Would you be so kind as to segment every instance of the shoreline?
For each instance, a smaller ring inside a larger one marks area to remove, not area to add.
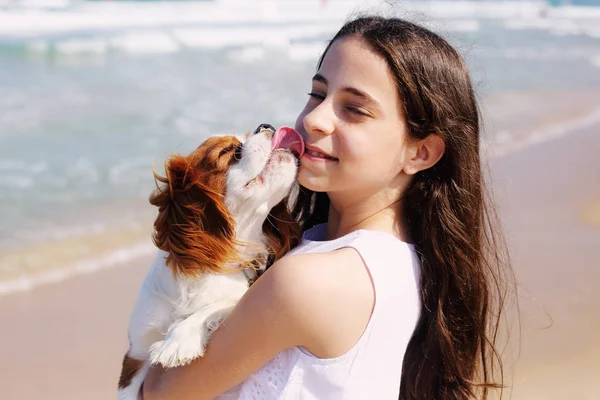
[[[100,232],[93,232],[40,243],[28,244],[19,247],[3,249],[0,258],[0,300],[3,296],[14,293],[33,290],[37,287],[66,281],[78,275],[93,273],[127,263],[134,262],[139,258],[151,256],[156,250],[151,238],[150,228],[144,230],[139,224]],[[147,226],[151,228],[152,222],[148,221]]]
[[[152,222],[149,217],[144,217],[146,229],[138,222],[133,226],[106,231],[99,234],[90,232],[82,236],[68,237],[64,239],[16,249],[7,249],[0,258],[0,266],[16,265],[11,269],[20,271],[11,275],[0,270],[0,298],[15,293],[32,290],[40,286],[62,282],[80,274],[94,273],[107,268],[112,268],[121,263],[133,261],[140,257],[149,256],[155,249],[150,239]],[[495,126],[497,121],[491,121],[484,130],[494,127],[501,130],[483,141],[482,154],[489,164],[495,164],[518,153],[574,135],[583,130],[593,130],[600,131],[600,107],[592,107],[568,119],[541,126],[525,136],[520,132],[510,130],[506,133],[503,126]],[[591,204],[580,212],[581,217],[596,225],[600,219],[599,205]],[[514,91],[496,93],[497,97],[508,96],[518,96],[524,94]],[[600,91],[590,91],[588,97],[600,99]],[[52,259],[54,267],[48,265],[47,259]],[[21,265],[22,259],[27,259],[26,265]],[[83,247],[84,253],[77,252]],[[541,95],[534,92],[533,97]],[[557,97],[555,93],[550,97]]]
[[[52,269],[31,274],[22,274],[15,278],[3,280],[0,280],[0,301],[3,296],[10,295],[14,293],[26,292],[34,290],[38,287],[48,285],[61,283],[78,276],[96,273],[100,271],[115,268],[119,268],[126,263],[134,263],[139,260],[150,256],[157,250],[150,240],[133,244],[126,247],[117,248],[91,259],[84,258],[65,267]]]

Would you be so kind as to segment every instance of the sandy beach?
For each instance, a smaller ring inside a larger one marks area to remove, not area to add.
[[[592,126],[551,142],[543,143],[503,157],[492,163],[500,212],[504,217],[505,228],[519,285],[519,299],[521,311],[521,352],[514,369],[514,399],[597,399],[600,392],[600,342],[597,333],[600,328],[598,312],[600,305],[600,294],[596,288],[600,275],[600,257],[597,248],[600,243],[600,226],[598,218],[600,199],[600,163],[596,160],[600,150],[600,126]]]
[[[38,287],[29,292],[18,293],[0,298],[0,321],[2,328],[2,342],[0,346],[0,370],[2,374],[2,398],[14,400],[21,399],[86,399],[95,400],[116,398],[116,387],[120,370],[120,359],[127,349],[127,324],[139,287],[151,260],[141,259],[133,265],[121,266],[91,274],[77,276],[63,282]]]
[[[600,306],[600,293],[595,287],[600,278],[600,257],[596,251],[600,240],[599,208],[600,202],[600,165],[596,158],[600,151],[599,127],[592,127],[547,143],[543,143],[494,160],[491,164],[497,200],[504,222],[520,287],[521,323],[521,354],[517,360],[507,360],[506,365],[514,373],[512,399],[541,399],[595,399],[600,391],[600,341],[597,336],[600,323],[597,310]],[[48,399],[114,399],[121,358],[127,346],[126,325],[137,291],[150,260],[141,259],[132,264],[72,278],[64,282],[39,287],[29,292],[0,296],[0,319],[2,327],[2,340],[0,344],[0,369],[2,373],[2,398],[11,400]]]

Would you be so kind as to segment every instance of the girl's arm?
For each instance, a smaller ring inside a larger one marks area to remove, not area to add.
[[[293,294],[290,288],[285,288],[287,279],[275,270],[286,270],[285,264],[290,262],[287,258],[279,261],[276,269],[272,267],[251,287],[231,313],[211,336],[204,356],[195,360],[187,366],[169,369],[153,368],[143,384],[144,400],[184,399],[212,399],[234,386],[255,371],[281,351],[303,342],[303,335],[298,326]]]
[[[144,384],[144,400],[193,400],[213,399],[241,382],[283,350],[295,346],[302,346],[320,357],[334,357],[343,353],[354,344],[364,329],[369,318],[374,299],[370,279],[359,256],[352,250],[344,249],[333,253],[305,254],[285,257],[276,263],[251,287],[231,313],[214,333],[209,341],[205,355],[186,366],[164,370],[158,367],[151,370]],[[356,296],[357,287],[352,282],[360,282],[364,296]]]

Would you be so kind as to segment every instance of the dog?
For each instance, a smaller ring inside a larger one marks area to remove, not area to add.
[[[142,285],[129,325],[130,348],[124,358],[118,386],[118,400],[139,399],[141,386],[150,366],[156,363],[168,368],[185,365],[203,354],[210,335],[229,313],[267,264],[279,258],[299,242],[300,230],[289,210],[290,193],[298,189],[296,182],[298,162],[304,151],[303,139],[293,128],[283,127],[276,130],[268,124],[262,124],[252,134],[211,136],[188,156],[172,155],[165,164],[166,177],[154,173],[157,188],[150,197],[150,203],[158,207],[158,215],[154,223],[153,240],[159,251]]]

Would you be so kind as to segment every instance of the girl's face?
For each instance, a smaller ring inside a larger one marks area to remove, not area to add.
[[[300,184],[312,190],[333,195],[337,192],[346,196],[370,196],[384,189],[396,187],[407,157],[407,130],[395,81],[385,60],[373,51],[366,42],[357,37],[349,36],[335,41],[328,51],[318,72],[313,78],[309,100],[296,122],[296,129],[305,137],[306,151],[300,161],[298,180]]]

